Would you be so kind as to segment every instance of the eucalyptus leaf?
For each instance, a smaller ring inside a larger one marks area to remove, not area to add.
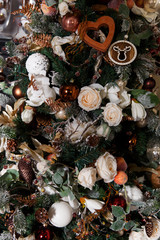
[[[139,35],[132,32],[132,33],[129,34],[129,41],[133,43],[134,45],[139,46],[140,46],[140,40],[141,40]]]
[[[127,6],[128,5],[122,4],[121,4],[119,8],[119,14],[127,18],[128,17],[129,17],[130,10],[129,9]]]
[[[61,175],[57,172],[53,175],[53,181],[57,184],[59,185],[63,183],[63,179]]]
[[[116,206],[112,205],[112,213],[115,217],[119,218],[124,216],[125,214],[124,209],[122,207],[118,206]]]
[[[126,222],[124,227],[127,231],[134,227],[135,225],[134,221],[130,220],[131,221]]]
[[[54,0],[45,0],[46,5],[49,7],[50,7],[56,4],[57,2]]]
[[[118,220],[114,222],[110,227],[111,230],[115,231],[119,231],[123,229],[125,224],[125,221],[121,220]]]
[[[123,19],[122,26],[121,25],[122,29],[122,32],[128,31],[130,28],[130,23],[127,19]]]

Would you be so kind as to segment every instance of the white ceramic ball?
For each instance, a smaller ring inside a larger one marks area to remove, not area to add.
[[[41,75],[46,76],[46,74],[49,68],[49,59],[44,55],[40,53],[35,53],[31,55],[30,55],[27,60],[26,63],[26,68],[29,74],[37,75]]]
[[[66,226],[71,222],[72,218],[72,209],[68,203],[61,201],[59,202],[55,202],[50,208],[48,213],[49,219],[52,225],[56,227],[64,227]]]

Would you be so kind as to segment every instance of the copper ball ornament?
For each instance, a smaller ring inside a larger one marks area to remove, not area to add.
[[[69,14],[71,13],[67,14],[62,18],[62,25],[63,29],[69,32],[75,32],[77,30],[79,23],[79,18],[73,14]]]
[[[73,100],[77,99],[79,93],[79,89],[76,85],[72,84],[68,84],[70,85],[62,85],[60,88],[59,92],[60,96],[63,101],[75,101]]]
[[[21,90],[21,88],[17,85],[15,85],[12,90],[12,92],[13,96],[17,99],[22,98],[24,95]]]
[[[143,86],[143,89],[150,91],[154,90],[153,89],[156,85],[156,81],[154,80],[152,76],[148,77],[150,78],[145,79]]]

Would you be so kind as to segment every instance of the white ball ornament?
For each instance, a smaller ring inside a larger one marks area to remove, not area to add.
[[[67,226],[71,221],[72,219],[72,214],[73,212],[71,207],[68,203],[61,201],[59,202],[55,202],[50,208],[48,213],[49,219],[52,225],[56,227],[60,227],[59,228]]]
[[[32,75],[32,74],[35,75],[41,75],[46,76],[46,74],[49,68],[49,59],[44,55],[40,53],[35,53],[31,55],[30,55],[27,60],[26,63],[26,68],[29,74]]]

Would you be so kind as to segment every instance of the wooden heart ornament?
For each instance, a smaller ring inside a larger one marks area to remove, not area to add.
[[[96,22],[88,21],[84,24],[84,23],[79,24],[78,31],[80,36],[82,33],[83,37],[83,41],[91,47],[98,50],[102,52],[106,52],[106,51],[110,45],[114,35],[115,29],[115,25],[114,21],[111,17],[107,16],[103,16],[99,18],[98,18]],[[108,34],[105,41],[102,43],[99,42],[94,40],[88,36],[87,32],[90,30],[98,30],[103,26],[107,26],[108,28]]]

